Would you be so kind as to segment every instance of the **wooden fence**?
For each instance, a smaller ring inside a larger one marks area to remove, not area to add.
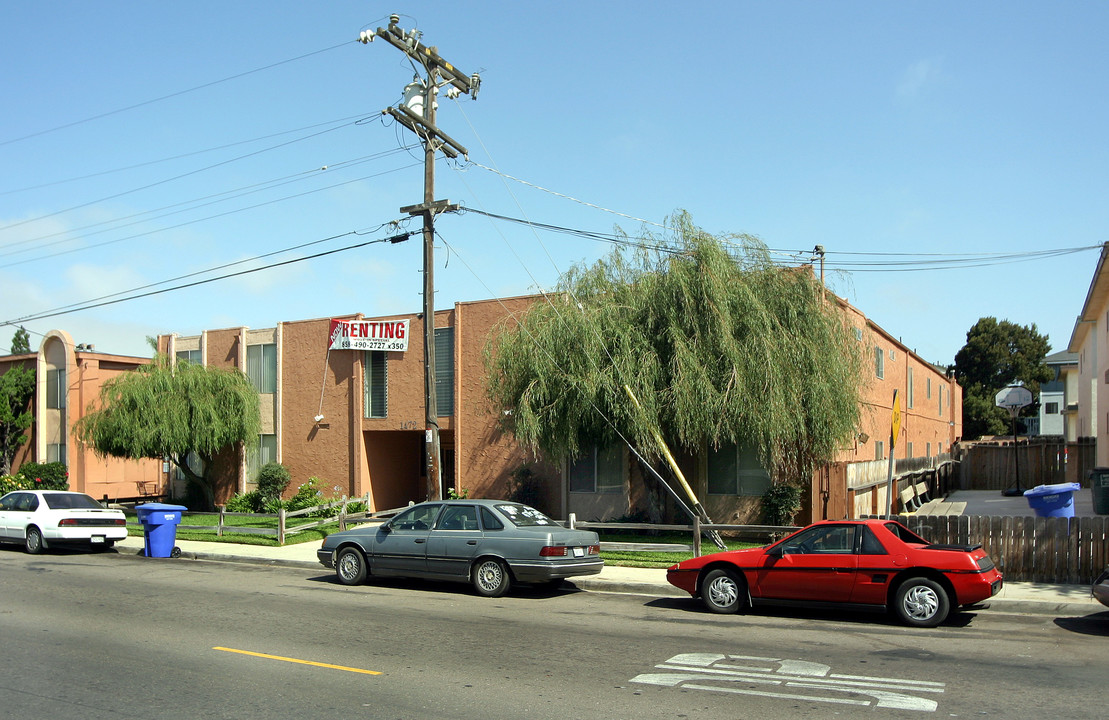
[[[1092,438],[1083,438],[1073,443],[1045,437],[1028,438],[1018,438],[1019,442],[1014,446],[1012,439],[998,438],[988,442],[960,443],[956,454],[959,464],[958,487],[952,489],[1002,491],[1016,485],[1019,477],[1021,487],[1028,488],[1043,484],[1056,484],[1075,481],[1086,487],[1088,474],[1096,462],[1096,446]]]
[[[939,544],[981,544],[1008,581],[1077,584],[1090,584],[1109,563],[1107,536],[1109,516],[1067,518],[1055,517],[929,516],[902,515],[895,518],[931,542]]]

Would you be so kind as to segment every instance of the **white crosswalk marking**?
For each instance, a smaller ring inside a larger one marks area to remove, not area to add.
[[[684,653],[672,657],[654,668],[667,672],[641,674],[630,680],[635,683],[695,690],[852,705],[873,706],[877,708],[925,711],[935,711],[939,705],[935,700],[919,697],[915,693],[944,693],[944,683],[897,678],[832,674],[830,666],[804,660],[704,653]],[[826,694],[789,692],[790,689],[816,690]],[[767,685],[778,686],[778,690],[762,689]],[[736,687],[741,684],[749,687]]]

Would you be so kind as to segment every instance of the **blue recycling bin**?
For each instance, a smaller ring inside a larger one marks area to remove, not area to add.
[[[1074,501],[1073,494],[1082,487],[1077,483],[1064,483],[1049,485],[1041,485],[1024,492],[1030,507],[1038,517],[1074,517]]]
[[[135,507],[139,523],[143,526],[144,534],[144,555],[148,557],[172,557],[175,546],[176,527],[181,523],[182,512],[188,509],[184,506],[160,503],[147,503]]]

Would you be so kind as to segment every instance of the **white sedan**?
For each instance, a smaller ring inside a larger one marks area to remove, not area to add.
[[[72,545],[103,549],[109,548],[117,541],[127,537],[126,518],[122,510],[106,508],[88,494],[68,491],[20,491],[6,493],[0,500],[0,542],[23,544],[28,553],[37,554],[53,546]]]

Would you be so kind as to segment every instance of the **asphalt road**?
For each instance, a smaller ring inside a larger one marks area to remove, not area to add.
[[[744,616],[712,616],[692,600],[568,591],[519,590],[495,601],[474,596],[467,586],[388,581],[348,589],[320,571],[187,560],[159,560],[112,553],[29,556],[16,549],[0,548],[0,640],[6,667],[0,678],[0,716],[23,719],[75,717],[85,720],[132,718],[569,718],[873,718],[900,717],[1103,718],[1103,689],[1109,665],[1109,612],[1074,619],[969,612],[956,624],[925,630],[905,628],[877,615],[764,609]]]

